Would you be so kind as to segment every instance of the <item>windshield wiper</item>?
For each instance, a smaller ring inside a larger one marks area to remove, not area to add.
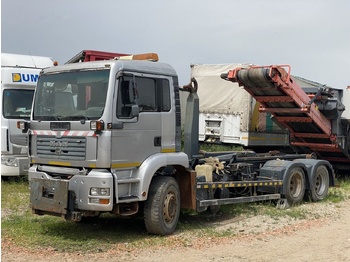
[[[55,116],[51,115],[53,116],[38,116],[34,117],[34,120],[43,121],[67,121],[71,120],[73,121],[86,120],[90,120],[91,118],[87,116],[83,115],[65,116]]]
[[[62,118],[62,120],[73,120],[71,121],[78,120],[89,120],[90,118],[84,115],[76,115],[72,116],[67,116]]]
[[[36,116],[35,115],[34,120],[43,121],[58,121],[61,119],[57,116],[50,115],[52,116]]]

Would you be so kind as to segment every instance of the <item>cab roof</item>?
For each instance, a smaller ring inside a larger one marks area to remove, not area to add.
[[[122,70],[129,71],[147,73],[172,76],[177,76],[176,72],[174,68],[168,64],[159,62],[146,61],[142,60],[104,60],[102,61],[95,61],[76,63],[66,64],[53,67],[45,69],[42,73],[55,73],[68,71],[75,70],[88,70],[108,68],[117,68],[114,70],[118,71]]]
[[[27,55],[15,54],[5,53],[1,53],[1,66],[4,67],[14,67],[33,68],[37,68],[41,69],[53,66],[53,62],[52,58],[48,57],[38,56]]]

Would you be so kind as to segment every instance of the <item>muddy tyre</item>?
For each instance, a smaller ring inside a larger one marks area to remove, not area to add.
[[[285,196],[290,206],[301,203],[304,197],[305,191],[305,175],[303,169],[299,167],[294,167],[296,168],[293,168],[289,171],[285,180],[286,182],[285,186],[286,184]]]
[[[144,206],[144,220],[147,231],[152,234],[163,235],[168,235],[174,232],[176,228],[178,221],[180,213],[180,193],[178,185],[176,181],[173,177],[164,176],[160,176],[153,179],[150,186],[148,198]]]

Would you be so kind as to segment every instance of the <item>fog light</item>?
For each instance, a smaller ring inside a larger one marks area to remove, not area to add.
[[[95,204],[99,204],[100,203],[100,199],[96,198],[90,198],[90,203]]]
[[[109,199],[104,199],[94,198],[90,198],[90,204],[104,204],[108,205],[109,203]]]

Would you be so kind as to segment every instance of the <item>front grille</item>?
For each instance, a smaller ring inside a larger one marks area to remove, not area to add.
[[[59,138],[52,136],[37,136],[37,156],[41,158],[45,158],[67,160],[85,160],[86,137],[65,137]]]

